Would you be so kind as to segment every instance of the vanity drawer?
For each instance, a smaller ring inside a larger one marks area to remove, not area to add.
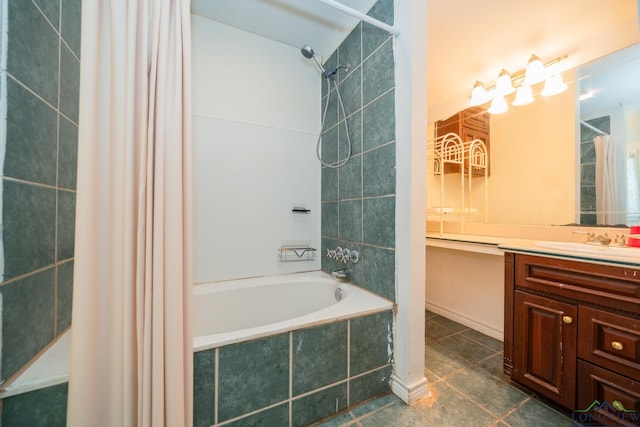
[[[602,265],[576,261],[517,254],[515,266],[515,287],[551,294],[584,302],[640,314],[640,270],[624,267]]]
[[[610,425],[623,426],[637,426],[640,416],[640,386],[638,382],[583,361],[578,361],[578,390],[577,409],[584,411],[592,406],[594,402],[599,401],[588,414],[583,414],[586,418],[595,411],[604,420],[598,420]],[[580,421],[580,413],[574,412],[575,421]],[[608,417],[609,422],[605,422]],[[603,408],[598,410],[599,406]]]
[[[578,334],[580,338],[578,344],[578,357],[615,371],[632,378],[640,380],[640,320],[625,316],[604,311],[590,307],[578,306]]]

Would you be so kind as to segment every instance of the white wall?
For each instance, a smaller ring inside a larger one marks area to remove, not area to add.
[[[504,260],[502,255],[486,254],[434,247],[426,247],[426,308],[432,311],[459,322],[501,341],[504,337]]]
[[[313,247],[320,248],[320,167],[315,157],[315,146],[320,125],[320,94],[321,76],[310,61],[304,59],[298,49],[192,14],[194,185],[194,279],[196,283],[320,269],[319,256],[316,261],[285,263],[278,262],[278,249],[283,241],[308,241]],[[298,204],[312,210],[310,215],[293,215],[290,210]]]

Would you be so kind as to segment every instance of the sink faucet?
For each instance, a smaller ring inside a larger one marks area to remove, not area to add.
[[[333,271],[331,274],[332,277],[340,279],[348,279],[351,273],[351,269],[338,269],[340,270]]]
[[[592,244],[609,245],[612,240],[608,235],[608,233],[600,234],[596,235],[596,232],[586,232],[574,231],[574,234],[587,234],[587,241],[584,243]]]

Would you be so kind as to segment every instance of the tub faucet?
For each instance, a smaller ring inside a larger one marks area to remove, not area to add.
[[[331,275],[332,277],[340,279],[348,279],[351,273],[351,269],[340,269],[332,272]]]

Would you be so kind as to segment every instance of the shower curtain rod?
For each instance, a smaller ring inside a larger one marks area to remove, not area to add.
[[[580,123],[586,127],[602,135],[608,135],[607,133],[586,122],[587,121],[580,120]]]
[[[367,15],[360,12],[334,0],[318,0],[326,5],[341,11],[377,27],[395,36],[399,36],[400,32],[395,26],[391,26]]]

